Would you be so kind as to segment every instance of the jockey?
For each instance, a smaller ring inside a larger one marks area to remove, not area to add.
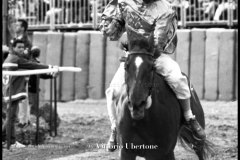
[[[126,30],[127,34],[129,53],[154,53],[154,56],[158,57],[155,62],[156,72],[163,76],[176,95],[184,112],[184,116],[188,126],[199,139],[205,139],[206,137],[205,133],[202,127],[200,126],[192,112],[190,105],[190,99],[191,95],[186,76],[182,75],[179,65],[168,55],[174,53],[177,43],[177,37],[176,33],[177,27],[177,16],[170,3],[166,0],[112,0],[106,7],[102,15],[102,20],[100,27],[101,32],[112,40],[115,41],[119,39]],[[119,93],[122,85],[124,84],[124,65],[122,62],[119,68],[115,74],[108,89],[105,91],[106,95],[108,112],[111,123],[111,130],[112,130],[110,138],[108,142],[108,151],[115,151],[116,139],[116,115],[114,99]],[[147,47],[137,43],[141,41],[146,41]]]

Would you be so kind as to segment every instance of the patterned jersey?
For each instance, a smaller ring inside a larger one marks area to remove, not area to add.
[[[144,3],[143,0],[112,0],[106,7],[103,13],[102,17],[102,23],[100,24],[100,28],[107,24],[103,22],[108,21],[112,22],[117,29],[115,33],[109,36],[111,40],[118,40],[126,30],[128,39],[130,53],[136,52],[137,53],[145,52],[154,53],[163,53],[170,54],[174,52],[176,48],[177,42],[177,37],[176,33],[177,27],[177,18],[176,14],[171,5],[168,1],[164,0],[157,0],[150,3]]]

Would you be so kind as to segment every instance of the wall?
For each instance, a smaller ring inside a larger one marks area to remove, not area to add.
[[[119,63],[118,58],[124,54],[119,48],[120,41],[113,42],[103,37],[101,33],[97,31],[81,31],[72,33],[50,32],[34,32],[32,36],[33,44],[41,47],[41,59],[43,63],[64,66],[75,66],[80,67],[84,70],[79,73],[63,73],[59,76],[57,89],[59,101],[69,101],[77,99],[84,99],[88,98],[95,99],[100,99],[105,97],[104,91],[108,86],[118,67]],[[188,75],[200,99],[213,100],[222,100],[229,101],[237,98],[237,67],[238,63],[236,57],[238,56],[237,47],[237,35],[238,31],[233,29],[185,29],[177,31],[178,39],[178,46],[175,54],[170,56],[178,62],[183,72]],[[41,80],[42,99],[49,100],[49,81]]]

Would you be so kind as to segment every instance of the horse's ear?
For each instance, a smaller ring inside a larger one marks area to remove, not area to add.
[[[120,47],[121,49],[127,52],[128,50],[128,42],[126,41],[122,42],[121,41]]]

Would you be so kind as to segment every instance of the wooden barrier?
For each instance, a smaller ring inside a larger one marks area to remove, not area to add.
[[[65,66],[75,66],[75,60],[76,54],[75,56],[76,50],[76,34],[74,33],[64,33],[63,42],[62,62],[62,65]],[[61,91],[60,100],[63,101],[67,101],[74,100],[75,98],[75,82],[75,73],[67,72],[61,74]]]
[[[233,99],[234,95],[234,70],[234,54],[235,50],[234,46],[235,40],[235,32],[233,29],[229,29],[221,32],[220,37],[220,44],[222,45],[219,45],[219,100],[224,100],[228,101]]]
[[[193,29],[191,32],[191,45],[190,54],[191,52],[190,61],[190,79],[196,91],[199,98],[202,99],[203,99],[204,86],[204,79],[205,55],[205,46],[206,30],[204,29]]]
[[[183,72],[187,75],[189,75],[189,66],[190,50],[190,36],[191,31],[189,29],[186,29],[182,30],[178,30],[177,33],[178,39],[178,43],[176,53],[176,60],[178,63],[180,67],[182,72]]]
[[[103,36],[99,31],[94,31],[90,32],[90,58],[89,67],[90,65],[89,72],[89,88],[88,92],[89,98],[95,99],[99,99],[104,97],[104,85],[105,79],[104,81],[105,69],[105,43],[106,39]]]
[[[60,66],[62,65],[62,54],[63,44],[62,46],[63,38],[63,33],[59,32],[53,32],[49,31],[48,33],[47,31],[47,42],[48,40],[46,55],[46,64],[48,64]],[[50,83],[51,82],[47,81],[45,83],[45,100],[49,100],[50,94],[50,90],[49,85],[50,87]],[[60,82],[61,76],[60,74],[60,78],[57,79],[57,98],[59,101],[60,97],[60,88],[61,80]]]
[[[80,31],[76,33],[67,33],[63,34],[58,32],[33,32],[33,45],[39,46],[41,50],[41,54],[40,58],[42,63],[57,65],[71,65],[83,68],[81,74],[75,76],[74,74],[65,73],[58,79],[62,79],[57,83],[61,86],[57,87],[58,96],[59,100],[67,101],[77,99],[87,99],[85,98],[99,99],[105,97],[104,91],[107,88],[119,65],[119,57],[125,54],[119,48],[120,42],[127,37],[125,33],[120,41],[113,42],[105,39],[99,31]],[[238,39],[237,35],[238,31],[223,29],[194,29],[190,30],[187,29],[183,30],[178,30],[178,45],[175,54],[169,55],[179,63],[181,70],[190,76],[190,79],[200,99],[213,100],[231,100],[237,97],[238,61],[237,62],[238,53],[237,49],[238,45],[237,43]],[[41,80],[40,82],[41,94],[44,94],[45,100],[49,100],[49,82]],[[69,81],[73,82],[70,85]],[[44,81],[47,83],[43,85]]]
[[[75,78],[75,99],[84,99],[88,98],[88,94],[89,76],[89,50],[90,40],[90,36],[89,32],[83,31],[79,31],[77,32],[76,43],[76,56],[75,60],[76,66],[78,66],[82,68],[82,71],[80,75],[76,75]]]
[[[44,64],[46,63],[46,53],[48,41],[47,34],[47,32],[34,32],[33,35],[33,44],[34,46],[38,46],[39,47],[41,51],[40,56],[40,62]],[[45,99],[45,95],[46,91],[45,86],[45,80],[40,80],[39,83],[40,92],[39,93],[39,99],[40,103]],[[40,105],[41,107],[41,104]]]
[[[235,81],[234,85],[235,93],[234,99],[238,99],[238,30],[235,30],[235,57],[234,55],[235,61],[235,67],[234,65],[235,69],[234,67],[235,73]]]
[[[205,84],[205,90],[204,99],[211,100],[217,100],[218,98],[218,69],[219,47],[221,45],[220,42],[220,35],[224,29],[207,29],[206,32],[206,48],[205,67],[205,80],[204,78]]]

